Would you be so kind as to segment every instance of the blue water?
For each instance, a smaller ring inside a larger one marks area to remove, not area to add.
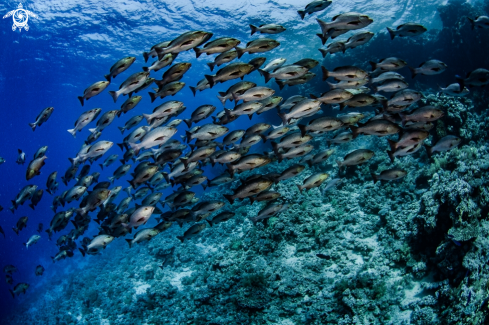
[[[282,34],[267,36],[281,41],[280,47],[268,53],[242,56],[241,61],[246,62],[257,56],[267,56],[267,62],[278,57],[286,57],[289,64],[307,56],[323,62],[319,51],[320,41],[314,34],[320,31],[314,18],[329,19],[340,12],[357,11],[370,15],[375,22],[365,29],[386,36],[385,27],[398,25],[408,21],[417,21],[432,30],[443,28],[435,8],[445,0],[433,1],[425,5],[408,0],[348,1],[337,0],[326,10],[300,20],[295,10],[303,8],[308,1],[245,1],[240,3],[218,0],[201,2],[191,1],[121,1],[101,2],[29,1],[23,5],[40,16],[29,20],[30,31],[11,31],[12,18],[0,20],[0,90],[1,106],[0,131],[2,144],[0,154],[6,161],[0,168],[0,204],[4,209],[0,214],[0,225],[6,233],[5,239],[0,235],[0,267],[9,264],[15,265],[19,271],[13,274],[14,283],[25,282],[32,286],[27,293],[35,287],[44,291],[46,278],[63,277],[64,272],[81,272],[73,267],[83,259],[77,250],[73,258],[53,264],[50,257],[57,253],[56,239],[74,227],[70,224],[50,241],[43,230],[40,241],[28,249],[22,245],[36,230],[40,222],[47,229],[53,214],[51,207],[53,196],[46,192],[34,211],[25,203],[12,214],[8,209],[17,193],[27,184],[35,184],[45,190],[47,176],[54,171],[58,171],[59,188],[55,196],[74,185],[73,180],[67,188],[60,179],[70,164],[67,158],[74,157],[89,134],[88,128],[95,127],[94,121],[74,138],[67,132],[81,113],[93,108],[102,107],[102,113],[120,107],[127,97],[121,97],[115,105],[107,91],[114,90],[131,74],[152,63],[154,58],[145,63],[142,54],[156,43],[171,39],[188,30],[203,30],[213,32],[214,38],[226,36],[240,38],[241,46],[261,35],[250,36],[248,25],[269,22],[283,24],[288,30]],[[118,128],[133,116],[150,112],[158,105],[170,99],[183,101],[187,109],[178,118],[189,118],[193,110],[204,103],[217,106],[214,115],[222,110],[222,105],[216,97],[217,91],[224,91],[236,81],[230,81],[193,95],[188,86],[195,86],[209,71],[206,63],[212,61],[215,56],[203,55],[197,60],[193,51],[180,54],[174,62],[191,62],[192,66],[181,81],[186,83],[185,88],[172,98],[158,99],[152,104],[146,90],[142,92],[143,99],[135,109],[115,120],[102,134],[99,139],[120,143],[128,131],[122,136]],[[339,56],[327,57],[323,64],[330,68],[344,64],[356,64],[367,69],[369,60],[376,61],[385,55],[398,56],[408,60],[414,66],[433,57],[433,52],[413,53],[394,46],[390,48],[369,48],[370,54],[361,62],[352,62]],[[136,62],[127,70],[115,78],[107,89],[81,106],[77,98],[92,83],[103,80],[113,63],[129,54],[137,57]],[[320,81],[321,72],[318,65],[313,71],[318,75],[310,86],[292,87],[280,92],[274,82],[269,83],[279,96],[287,97],[298,94],[320,93],[328,89]],[[447,62],[450,67],[443,75],[424,80],[425,88],[435,89],[437,84],[445,85],[452,82],[454,74],[463,74],[481,65],[471,62],[462,69]],[[28,182],[24,179],[27,165],[40,146],[48,146],[46,164],[39,175]],[[21,304],[25,296],[12,299],[7,289],[13,288],[2,279],[0,283],[0,320]],[[245,116],[227,125],[231,129],[245,129],[259,121],[279,125],[281,121],[274,110],[249,120]],[[102,171],[99,166],[110,154],[118,154],[121,159],[123,153],[115,144],[91,169],[90,173],[101,172],[100,181],[105,181],[119,165],[118,161]],[[48,121],[33,132],[29,126],[44,107],[54,106],[54,112]],[[17,235],[11,230],[21,216],[29,216],[28,226]],[[4,14],[17,7],[17,1],[0,2],[0,12]],[[27,154],[26,164],[20,166],[15,163],[18,147]],[[223,171],[224,167],[205,168],[206,175],[211,179]],[[263,85],[263,79],[256,71],[244,79]],[[80,239],[98,234],[97,225],[92,221],[90,228]],[[38,264],[44,265],[45,271],[43,277],[36,277],[33,272]],[[128,187],[128,175],[114,182],[113,186]],[[451,59],[451,54],[439,50],[436,58],[446,61]],[[271,151],[269,144],[252,147],[253,152]],[[183,122],[174,138],[179,139],[187,128]],[[166,68],[150,75],[160,80]],[[59,206],[58,211],[78,206],[79,202],[73,202],[64,208]],[[165,189],[162,199],[172,193],[172,189]],[[122,191],[115,203],[126,197]],[[201,187],[192,189],[201,195]],[[209,118],[198,125],[213,121]],[[403,44],[399,39],[391,44]],[[361,52],[361,47],[350,51]],[[233,104],[227,102],[226,107],[231,108]],[[410,82],[409,73],[403,70]],[[144,120],[138,126],[147,124]]]

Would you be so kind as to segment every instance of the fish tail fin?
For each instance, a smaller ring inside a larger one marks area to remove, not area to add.
[[[123,134],[125,130],[125,127],[118,127],[118,128],[121,132],[121,134]]]
[[[297,125],[301,133],[301,136],[304,137],[307,131],[306,129],[306,125],[300,124]]]
[[[475,24],[474,19],[472,19],[468,17],[468,19],[471,24],[472,31],[473,30],[475,29]]]
[[[129,244],[129,248],[132,248],[132,240],[130,239],[125,239],[128,244]]]
[[[238,47],[236,47],[237,55],[238,55],[238,59],[242,57],[241,56],[247,51],[245,49]]]
[[[369,63],[371,66],[373,71],[377,69],[377,63],[372,61],[369,61]]]
[[[357,138],[359,134],[358,127],[352,126],[349,127],[352,133],[353,137],[353,139]]]
[[[234,203],[233,195],[227,194],[223,194],[224,197],[228,200],[231,205]]]
[[[348,105],[344,103],[340,103],[339,106],[340,111],[341,111]]]
[[[323,72],[322,80],[325,81],[329,76],[329,71],[323,66],[321,66],[322,74]]]
[[[377,86],[373,86],[371,87],[374,93],[377,93],[379,91]]]
[[[205,77],[207,80],[209,84],[210,88],[211,88],[215,85],[214,76],[210,75],[205,75]]]
[[[70,129],[68,130],[67,130],[75,139],[76,137],[76,129]]]
[[[321,39],[322,45],[326,45],[324,44],[326,43],[328,39],[328,35],[323,35],[325,34],[317,33],[319,34],[315,34]]]
[[[249,24],[251,31],[251,35],[252,35],[258,31],[258,28],[255,26],[251,24]]]
[[[145,113],[142,114],[145,119],[146,119],[148,124],[151,124],[152,116],[151,114],[143,114]]]
[[[391,151],[395,152],[397,148],[397,142],[393,141],[394,140],[387,139],[389,145],[391,149]]]
[[[192,133],[187,130],[185,131],[186,133],[186,137],[187,143],[191,141],[192,139]]]
[[[196,94],[196,88],[192,86],[189,86],[189,87],[191,90],[195,98]]]
[[[395,38],[396,34],[394,30],[388,27],[387,26],[387,30],[390,36],[391,40],[393,40]]]
[[[288,123],[287,117],[286,113],[280,113],[280,110],[278,113],[279,116],[282,120],[283,125],[287,125]]]
[[[221,95],[217,95],[217,97],[221,102],[224,106],[227,99],[225,96],[225,94],[219,94]]]
[[[178,238],[183,244],[184,240],[184,237],[182,236],[176,236],[176,238]]]
[[[33,129],[31,130],[35,131],[37,124],[35,123],[29,123],[29,126]]]
[[[85,249],[81,248],[79,248],[79,250],[83,256],[84,258],[86,254],[86,253]]]
[[[119,95],[117,92],[113,91],[109,91],[108,93],[110,94],[114,101],[114,104],[117,100]]]
[[[13,299],[14,298],[15,300],[15,297],[14,292],[10,289],[8,289]],[[54,263],[54,258],[53,261]]]
[[[82,96],[78,96],[78,98],[83,108],[84,104],[84,98]]]
[[[265,79],[265,83],[269,83],[267,82],[271,80],[269,79],[272,79],[271,74],[268,72],[262,69],[258,69],[258,71],[263,75]]]
[[[15,227],[12,228],[14,232],[18,235],[19,233],[19,229]]]
[[[149,58],[149,53],[147,52],[143,52],[143,56],[146,63],[147,62]]]
[[[164,172],[162,172],[162,174],[165,179],[167,183],[170,183],[170,179],[168,173]]]
[[[256,198],[254,197],[249,197],[250,201],[250,204],[253,205],[253,204],[256,200]]]
[[[394,151],[389,151],[388,149],[387,153],[392,163],[393,162],[394,162],[395,157],[394,156]]]
[[[192,125],[192,120],[190,119],[185,119],[183,120],[190,129]]]
[[[340,168],[344,165],[343,164],[341,161],[337,160],[336,161],[336,162],[339,168]]]
[[[234,177],[234,169],[232,165],[233,164],[226,164],[226,166],[230,175],[232,176],[230,177]]]
[[[306,14],[307,13],[303,10],[299,10],[297,11],[301,18],[303,20]]]
[[[111,75],[109,74],[105,75],[104,74],[105,79],[110,82],[111,82]]]
[[[277,152],[276,153],[278,162],[280,163],[282,162],[284,158],[282,154]]]
[[[286,83],[284,81],[280,80],[277,80],[276,78],[276,82],[279,87],[280,91],[281,90],[285,87]]]
[[[276,142],[274,141],[272,141],[271,144],[272,148],[276,155],[278,155],[278,146]]]
[[[208,223],[211,228],[213,225],[212,221],[207,219],[206,220]]]
[[[262,134],[258,135],[260,136],[264,144],[265,142],[266,144],[267,138],[265,135]]]
[[[404,127],[407,121],[406,118],[406,114],[402,112],[398,113],[398,114],[400,117],[402,122],[400,123],[402,123],[402,127]]]
[[[89,132],[93,133],[97,131],[97,129],[95,128],[91,128],[87,130],[89,130]]]
[[[312,159],[308,160],[306,162],[310,168],[311,167],[313,166]]]
[[[433,153],[432,147],[433,149],[433,147],[426,144],[424,144],[424,146],[426,150],[426,152],[429,158],[431,158]]]
[[[34,210],[35,210],[35,207],[33,203],[30,203],[29,206],[30,207]]]
[[[376,174],[372,173],[371,174],[371,175],[373,179],[374,184],[376,184],[378,180],[378,178]]]
[[[149,70],[149,68],[147,67],[142,67],[143,71],[148,72]]]
[[[151,103],[153,103],[156,99],[157,95],[156,97],[156,93],[150,92],[147,93],[150,95],[151,99]]]
[[[210,62],[206,64],[209,66],[211,73],[216,65],[216,63],[214,62]]]
[[[297,184],[296,185],[298,188],[301,194],[302,194],[302,191],[303,187],[301,185]]]
[[[414,79],[417,74],[416,69],[412,67],[408,67],[411,72],[411,78]]]
[[[318,49],[322,55],[323,58],[327,57],[326,56],[329,52],[327,50],[323,49]]]
[[[196,47],[195,46],[194,50],[196,54],[196,58],[199,58],[203,52],[202,53],[202,49],[200,49]]]

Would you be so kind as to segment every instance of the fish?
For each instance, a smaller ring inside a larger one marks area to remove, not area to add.
[[[190,162],[194,162],[201,161],[208,158],[209,157],[216,151],[216,147],[209,147],[208,146],[204,147],[198,148],[192,151],[187,157],[183,157],[182,156],[181,161],[186,167]]]
[[[271,61],[262,69],[261,70],[269,72],[281,67],[286,62],[286,58],[278,58]]]
[[[229,130],[228,128],[223,126],[212,124],[205,124],[193,132],[188,131],[184,131],[186,132],[187,142],[189,142],[194,139],[203,140],[213,140],[222,136],[228,132]]]
[[[139,231],[135,234],[133,239],[125,239],[128,243],[130,249],[135,244],[140,243],[144,241],[148,241],[150,240],[160,233],[160,230],[153,228],[147,228]]]
[[[423,141],[428,138],[429,134],[429,132],[424,130],[418,130],[414,129],[416,130],[405,130],[401,131],[399,138],[400,139],[396,142],[392,140],[388,139],[388,142],[392,151],[396,151],[398,148],[403,147],[411,146]]]
[[[462,139],[456,136],[451,135],[447,135],[439,140],[435,145],[431,146],[424,144],[428,157],[431,158],[434,153],[437,152],[441,152],[450,150],[456,147],[461,143]]]
[[[139,102],[141,101],[142,97],[143,96],[136,96],[128,98],[122,105],[121,108],[117,113],[117,116],[119,117],[122,115],[120,114],[125,114],[136,107]]]
[[[101,188],[102,189],[93,190],[86,198],[86,204],[82,207],[83,201],[81,205],[80,203],[80,208],[75,211],[83,216],[86,215],[89,211],[93,211],[94,210],[104,202],[109,197],[111,192],[110,190]]]
[[[110,235],[104,234],[100,235],[98,235],[93,238],[88,245],[87,245],[82,248],[78,248],[84,257],[87,254],[91,254],[93,255],[98,253],[101,249],[105,249],[109,243],[111,243],[115,238],[116,237]]]
[[[31,130],[35,131],[36,127],[40,126],[48,120],[52,114],[54,110],[54,107],[48,107],[44,109],[43,109],[40,114],[36,117],[36,121],[33,123],[29,123],[29,126],[33,129]]]
[[[334,152],[334,150],[332,149],[327,149],[319,152],[310,159],[309,158],[306,162],[309,166],[310,167],[320,164],[326,161]]]
[[[333,179],[327,183],[322,192],[322,195],[325,195],[326,192],[335,187],[344,180],[342,179],[344,178],[336,178],[334,179]]]
[[[118,155],[114,154],[106,158],[103,164],[99,164],[102,170],[103,170],[103,167],[108,167],[116,161],[118,157]]]
[[[23,230],[27,225],[28,218],[29,217],[25,216],[20,218],[19,219],[16,224],[16,225],[17,226],[12,228],[14,232],[18,235],[19,233],[19,231]]]
[[[177,54],[167,53],[162,58],[157,60],[152,63],[150,67],[142,67],[143,71],[152,71],[156,72],[165,67],[171,64],[177,56]]]
[[[306,14],[307,14],[311,15],[312,13],[321,11],[325,9],[332,4],[332,1],[328,0],[315,0],[306,5],[306,6],[304,10],[299,10],[297,11],[300,16],[302,20],[304,19]]]
[[[395,29],[388,27],[387,28],[387,29],[392,41],[396,36],[401,37],[409,37],[421,35],[427,31],[427,28],[420,24],[416,23],[409,22],[404,24],[400,25]]]
[[[404,156],[411,155],[420,150],[423,145],[423,141],[418,143],[410,146],[397,148],[397,150],[395,151],[389,151],[388,149],[387,153],[392,163],[393,161],[394,163],[395,157],[400,157]]]
[[[396,79],[399,80],[403,80],[405,79],[403,76],[396,72],[391,71],[387,71],[385,72],[384,72],[375,78],[371,78],[370,82],[373,83],[378,83],[383,82],[387,80],[392,80]]]
[[[187,62],[183,62],[172,65],[167,71],[166,70],[162,77],[162,80],[155,80],[154,82],[156,83],[160,90],[166,85],[170,83],[175,82],[181,79],[186,72],[190,69],[191,65],[191,63]]]
[[[183,236],[175,236],[183,243],[185,239],[188,239],[197,235],[201,232],[206,228],[206,224],[205,223],[201,223],[199,224],[195,224],[193,225],[188,229],[184,232]]]
[[[372,158],[375,154],[373,151],[366,149],[358,149],[351,152],[344,157],[343,161],[336,160],[337,163],[339,168],[343,167],[344,166],[352,166],[362,164],[366,162]]]
[[[139,170],[135,170],[133,174],[132,172],[133,179],[127,182],[135,189],[144,183],[152,178],[158,170],[158,166],[156,165],[148,165],[143,168]]]
[[[394,71],[402,68],[406,66],[407,66],[407,62],[403,60],[396,57],[389,57],[387,58],[382,59],[377,63],[378,62],[369,61],[370,65],[371,65],[374,72],[373,73],[378,71],[382,72],[387,71]]]
[[[230,195],[231,194],[222,194],[228,200],[230,204],[233,204],[235,200],[243,199],[252,196],[256,195],[260,193],[269,189],[273,185],[273,181],[267,178],[262,177],[258,177],[248,182],[244,183],[234,190],[234,194]]]
[[[6,265],[3,270],[5,274],[10,274],[10,275],[18,271],[18,270],[15,266],[11,265]]]
[[[34,155],[33,159],[37,159],[43,157],[45,154],[48,148],[48,146],[43,146],[39,148]]]
[[[467,17],[471,25],[472,30],[474,30],[476,28],[489,28],[489,17],[487,16],[477,16],[477,17],[473,19],[474,18]]]
[[[267,52],[272,50],[280,45],[280,42],[277,41],[273,39],[265,38],[259,38],[259,39],[251,41],[246,44],[246,48],[244,48],[236,47],[237,54],[239,59],[244,53],[248,53],[250,54]]]
[[[196,54],[196,58],[205,53],[209,55],[217,53],[222,53],[232,49],[239,45],[241,42],[235,38],[227,37],[223,37],[214,40],[205,44],[202,48],[193,47]]]
[[[259,101],[259,102],[263,104],[263,107],[256,112],[257,115],[259,115],[267,111],[277,107],[282,101],[283,99],[283,97],[277,96],[271,96],[264,99]]]
[[[273,78],[284,80],[300,77],[304,75],[308,72],[308,68],[298,65],[287,65],[276,69],[272,72],[268,72],[262,69],[258,70],[265,79],[265,84]]]
[[[459,84],[458,83],[455,83],[448,85],[444,88],[443,88],[439,86],[439,89],[444,93],[448,95],[458,97],[462,97],[468,95],[470,92],[468,88],[466,87],[465,86],[461,92],[460,88],[461,89]]]
[[[284,158],[290,159],[303,156],[306,155],[311,152],[314,148],[314,146],[309,144],[303,144],[303,145],[289,149],[288,151],[284,153],[276,152],[278,162],[280,163]]]
[[[352,133],[354,139],[360,134],[368,135],[372,135],[382,137],[398,133],[402,130],[398,125],[394,123],[384,119],[377,119],[375,120],[371,120],[364,124],[358,122],[358,127],[352,126],[354,125],[349,126]]]
[[[357,67],[353,66],[344,66],[338,67],[331,71],[327,70],[323,65],[321,67],[323,74],[323,82],[330,77],[336,78],[334,80],[340,81],[344,80],[345,81],[354,81],[365,80],[368,76],[367,72]]]
[[[312,131],[331,132],[340,129],[344,124],[340,119],[332,117],[326,116],[311,120],[307,125],[302,124],[298,124],[298,127],[301,132],[301,136],[305,136],[307,131]]]
[[[322,55],[323,58],[325,58],[327,54],[333,54],[338,53],[340,52],[345,53],[346,49],[346,42],[344,41],[335,41],[331,43],[327,45],[328,46],[324,49],[320,48],[321,49],[318,49]]]
[[[44,192],[42,189],[37,189],[39,190],[35,191],[31,199],[31,203],[29,205],[34,211],[35,209],[35,208],[41,200]]]
[[[25,162],[26,158],[26,154],[20,149],[18,149],[18,156],[16,162],[18,164],[19,164],[23,165]]]
[[[190,119],[185,119],[183,120],[187,125],[190,129],[193,123],[198,123],[198,122],[207,118],[215,111],[216,107],[212,105],[201,105],[192,112],[191,117]]]
[[[330,37],[336,37],[335,32],[339,31],[346,32],[350,30],[354,30],[363,28],[371,24],[374,21],[367,15],[354,12],[348,12],[346,13],[342,13],[333,17],[331,22],[328,23],[320,19],[316,19],[321,28],[323,39],[322,37],[323,43]]]
[[[137,229],[140,226],[146,224],[149,219],[153,213],[156,207],[152,206],[143,206],[138,208],[131,214],[131,215],[128,223],[122,223],[122,227],[123,226],[127,228],[133,228]]]
[[[125,164],[124,164],[120,166],[114,171],[113,176],[108,178],[110,182],[114,182],[113,181],[122,177],[127,174],[131,167],[131,165]]]
[[[266,59],[266,57],[256,57],[249,61],[248,64],[252,65],[254,67],[246,74],[249,74],[254,71],[260,69],[263,64],[265,63]]]
[[[239,152],[233,151],[219,151],[215,157],[211,157],[210,160],[213,167],[216,163],[224,164],[228,164],[236,161],[237,160],[241,158],[241,154]]]
[[[266,192],[262,192],[255,197],[249,197],[251,205],[252,204],[255,202],[270,201],[277,199],[282,195],[278,192],[270,191],[264,191]]]
[[[245,91],[244,93],[240,94],[233,94],[233,98],[236,104],[237,104],[238,101],[243,100],[243,102],[258,101],[266,99],[274,95],[275,91],[275,90],[272,89],[267,87],[254,87]]]
[[[208,180],[207,183],[206,187],[211,187],[218,186],[232,182],[234,180],[233,175],[230,175],[226,170],[224,173],[218,176],[211,180]]]
[[[382,82],[380,85],[371,87],[375,93],[381,91],[386,92],[395,92],[408,88],[409,85],[405,81],[397,79],[390,79]]]
[[[128,77],[120,86],[118,91],[109,91],[109,93],[113,99],[115,103],[120,95],[125,95],[131,93],[143,85],[149,76],[149,72],[137,72]]]
[[[104,154],[113,146],[113,142],[107,141],[100,141],[89,147],[89,149],[85,152],[79,155],[78,155],[74,158],[69,158],[69,159],[73,166],[75,166],[86,161],[86,160],[90,158],[94,158],[100,156]]]
[[[152,46],[149,52],[143,52],[143,56],[146,62],[148,61],[149,57],[155,57],[157,56],[156,47],[158,47],[162,49],[167,48],[171,41],[163,41],[165,42],[161,42]]]
[[[248,89],[252,88],[256,86],[256,83],[251,82],[247,81],[241,81],[237,83],[228,88],[226,92],[219,92],[218,98],[224,106],[227,100],[233,100],[233,94],[241,94],[248,90]]]
[[[234,62],[236,63],[231,63],[217,71],[215,75],[205,75],[211,89],[215,84],[243,77],[251,71],[254,67],[253,65],[246,63],[238,62]]]
[[[222,65],[223,64],[228,63],[232,61],[237,58],[237,54],[236,49],[232,49],[224,52],[218,55],[214,60],[214,62],[211,62],[207,63],[207,64],[212,72],[216,66],[218,67]],[[207,78],[202,80],[207,82]],[[198,84],[196,88],[200,87],[199,86]],[[195,96],[195,92],[193,89],[194,94]]]
[[[258,32],[262,34],[276,34],[284,32],[287,29],[283,26],[278,24],[263,24],[259,26],[258,27],[251,24],[250,23],[251,35],[252,35]]]
[[[111,82],[111,78],[114,78],[119,74],[123,72],[129,68],[134,62],[137,59],[134,57],[126,57],[122,59],[121,59],[114,64],[110,69],[110,73],[104,76],[108,82]]]
[[[134,150],[137,155],[141,149],[147,149],[158,145],[162,145],[168,141],[177,131],[177,129],[173,127],[159,127],[154,129],[149,132],[142,138],[140,143],[129,142],[129,146]]]
[[[344,46],[345,46],[345,50],[348,49],[352,49],[365,44],[371,40],[373,38],[374,34],[373,32],[360,32],[351,36],[346,42]]]
[[[303,135],[299,132],[295,132],[288,135],[287,135],[281,139],[279,143],[275,142],[271,143],[273,149],[276,153],[280,148],[292,148],[297,147],[306,143],[312,140],[312,136],[308,134]]]
[[[227,109],[225,107],[225,114],[230,118],[232,118],[232,116],[236,116],[247,115],[250,119],[251,120],[253,114],[255,113],[262,108],[263,108],[263,104],[259,102],[254,101],[252,102],[245,102],[236,106],[233,110]]]
[[[27,200],[31,199],[37,189],[37,185],[26,185],[17,195],[15,199],[11,201],[13,205],[10,209],[13,213],[15,209],[17,209],[19,205],[23,205]]]
[[[318,65],[319,65],[319,61],[309,58],[304,58],[292,64],[295,65],[301,66],[309,70],[313,69],[314,68]]]
[[[275,179],[275,183],[277,183],[280,181],[286,180],[294,177],[298,175],[304,171],[306,167],[306,166],[298,164],[296,164],[286,169]]]
[[[479,68],[472,71],[467,74],[466,78],[463,78],[457,75],[456,80],[459,85],[459,89],[464,89],[465,85],[470,86],[483,86],[487,84],[489,84],[489,70],[483,69],[484,68]]]
[[[179,36],[171,41],[166,47],[158,46],[155,47],[155,50],[158,55],[158,58],[161,59],[165,54],[169,53],[178,54],[178,53],[192,49],[209,40],[214,34],[208,32],[202,31],[190,31],[185,33],[184,33]]]
[[[153,119],[157,118],[168,117],[175,115],[184,106],[183,102],[179,101],[175,101],[174,100],[163,103],[155,108],[154,109],[152,114],[143,114],[143,117],[148,121],[146,122],[151,123]]]
[[[13,290],[9,289],[10,294],[12,295],[12,298],[15,298],[15,295],[20,295],[21,293],[25,294],[27,289],[31,286],[30,285],[26,283],[18,283],[14,288]]]
[[[28,248],[28,247],[33,245],[37,243],[41,237],[42,236],[40,236],[36,234],[34,235],[32,235],[26,243],[23,243],[26,248],[27,250]]]
[[[37,267],[36,265],[35,274],[37,276],[42,276],[45,270],[43,266],[42,265],[38,265]]]
[[[6,274],[6,283],[9,284],[13,284],[14,281],[12,276],[8,274]]]
[[[155,88],[156,93],[151,92],[147,93],[150,95],[152,104],[158,97],[163,98],[164,98],[168,96],[173,96],[181,90],[185,86],[185,82],[174,81],[164,85],[162,88],[158,89]]]
[[[37,231],[39,233],[41,233],[43,229],[43,224],[41,223],[39,223]]]
[[[107,126],[109,126],[118,114],[120,112],[117,110],[110,110],[103,114],[97,122],[96,127],[97,128],[92,128],[88,130],[92,133],[99,132],[100,132],[104,130]]]
[[[394,94],[391,99],[387,101],[387,106],[397,105],[398,106],[409,105],[413,104],[419,100],[421,99],[422,95],[420,92],[414,90],[408,89],[404,89]]]
[[[255,217],[250,218],[250,222],[251,220],[255,226],[258,221],[265,219],[267,219],[280,213],[286,210],[290,207],[290,204],[284,203],[286,204],[275,204],[271,203],[266,206],[261,210],[259,212],[257,216]]]
[[[210,224],[208,225],[212,227],[215,225],[222,222],[225,222],[231,219],[235,216],[235,213],[233,212],[228,211],[224,211],[216,215],[212,220],[206,219],[206,221]]]
[[[340,111],[348,107],[363,107],[368,106],[374,104],[377,100],[377,98],[371,95],[362,93],[358,93],[360,94],[353,95],[353,97],[345,102],[339,103]]]
[[[415,68],[409,67],[410,70],[412,75],[411,77],[414,79],[416,75],[420,74],[425,75],[434,75],[439,74],[443,72],[447,69],[447,65],[441,61],[437,60],[429,60],[420,64],[418,68]]]
[[[98,81],[93,84],[87,88],[85,90],[83,96],[78,96],[78,98],[83,108],[84,104],[84,101],[89,99],[99,94],[104,90],[107,88],[110,83],[109,81]]]
[[[383,171],[378,175],[374,173],[371,173],[374,183],[375,184],[379,181],[386,181],[397,180],[406,176],[408,174],[405,170],[397,168],[392,168],[394,169],[385,170]]]
[[[324,181],[328,178],[329,178],[329,174],[325,173],[317,173],[310,176],[303,181],[303,185],[300,185],[296,184],[301,194],[304,189],[307,191],[311,189],[311,188],[315,188],[321,186]]]
[[[401,118],[403,127],[408,122],[430,122],[435,121],[439,119],[446,114],[440,109],[436,107],[432,106],[424,106],[419,108],[418,108],[413,111],[409,113],[404,113],[402,112],[398,114]]]
[[[321,101],[314,99],[304,99],[292,107],[289,113],[277,113],[282,120],[283,125],[286,125],[290,123],[291,119],[295,119],[300,118],[306,116],[311,116],[316,112],[320,110]]]
[[[252,170],[259,167],[265,166],[271,162],[270,158],[262,155],[256,154],[249,155],[243,156],[236,161],[232,163],[227,164],[228,171],[231,176],[234,176],[234,173],[241,173],[248,170]]]
[[[82,113],[75,123],[75,125],[74,129],[69,129],[68,132],[73,135],[76,139],[76,132],[80,132],[83,128],[95,119],[97,118],[101,111],[101,108],[96,108]]]
[[[31,179],[37,175],[40,175],[40,171],[43,166],[45,165],[45,161],[47,158],[46,156],[42,156],[42,157],[32,160],[29,164],[27,168],[26,176],[26,180],[30,180]]]
[[[316,74],[311,72],[307,72],[307,73],[300,77],[290,79],[282,80],[277,80],[276,78],[276,82],[280,89],[281,91],[286,85],[291,86],[304,84],[306,83],[313,79],[316,75]]]
[[[61,251],[57,253],[54,257],[51,257],[54,264],[57,261],[64,259],[66,259],[68,257],[73,257],[73,252],[68,250],[61,250]]]

